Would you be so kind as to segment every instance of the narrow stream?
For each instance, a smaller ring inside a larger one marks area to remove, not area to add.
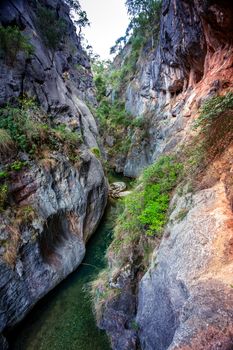
[[[10,349],[13,350],[109,350],[110,346],[106,334],[97,328],[95,322],[91,307],[91,303],[89,295],[85,289],[85,285],[92,280],[105,265],[105,252],[111,241],[113,221],[112,217],[114,209],[114,205],[110,205],[106,211],[98,229],[87,245],[87,250],[85,259],[78,269],[40,301],[14,331],[9,335]]]

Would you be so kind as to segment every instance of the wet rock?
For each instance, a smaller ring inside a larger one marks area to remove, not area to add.
[[[111,184],[110,183],[109,192],[109,196],[113,198],[118,198],[120,196],[121,192],[126,191],[124,190],[128,187],[127,186],[124,182],[115,182]]]

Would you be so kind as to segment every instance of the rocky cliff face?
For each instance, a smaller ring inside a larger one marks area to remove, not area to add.
[[[85,252],[85,243],[94,231],[104,211],[107,195],[107,185],[100,161],[92,153],[90,149],[98,146],[98,130],[94,119],[84,101],[95,104],[94,91],[89,61],[82,48],[69,15],[69,10],[62,0],[38,1],[4,1],[0,3],[0,24],[6,28],[17,28],[29,41],[33,48],[33,52],[29,57],[20,49],[13,62],[7,62],[5,53],[1,51],[0,74],[0,105],[17,106],[18,98],[34,98],[38,106],[36,113],[30,113],[34,123],[38,122],[38,108],[42,111],[45,125],[41,128],[47,131],[48,127],[60,127],[67,132],[78,133],[83,141],[74,146],[74,153],[78,149],[75,159],[55,147],[43,149],[43,144],[39,144],[37,153],[34,157],[27,153],[15,151],[6,159],[2,159],[1,166],[2,176],[6,176],[5,168],[11,169],[7,179],[7,185],[9,190],[7,203],[1,212],[0,243],[0,271],[1,275],[0,288],[0,330],[12,326],[22,318],[38,300],[76,268],[83,259]],[[44,39],[38,18],[38,12],[41,8],[50,13],[53,18],[64,23],[65,34],[56,47],[49,48]],[[25,162],[26,166],[13,168],[14,161]],[[60,142],[60,135],[56,142]],[[46,138],[42,142],[47,142]]]
[[[231,308],[233,295],[230,281],[232,268],[231,246],[232,234],[232,211],[226,179],[230,175],[231,161],[231,146],[226,151],[217,157],[204,173],[204,178],[195,194],[172,198],[176,203],[167,228],[168,237],[164,238],[149,271],[140,283],[138,313],[137,318],[140,328],[139,335],[143,349],[230,349],[233,345],[232,323],[233,319]],[[196,110],[204,101],[227,88],[232,88],[233,73],[232,68],[232,42],[231,35],[233,28],[233,6],[226,2],[208,1],[203,3],[196,1],[188,4],[184,1],[178,4],[174,1],[164,5],[163,18],[164,22],[163,35],[170,35],[170,51],[177,67],[172,67],[166,60],[159,77],[169,76],[165,94],[181,93],[181,99],[177,96],[169,118],[179,120],[181,128],[178,139],[172,131],[173,146],[186,135],[189,122]],[[168,31],[176,21],[177,17],[184,30],[178,30],[180,38]],[[187,208],[188,215],[178,224],[174,219],[181,208]],[[220,137],[216,135],[216,145]],[[160,87],[161,78],[156,86]],[[160,144],[165,145],[164,139]],[[156,69],[155,74],[160,71]]]
[[[189,129],[189,118],[193,109],[199,107],[207,96],[212,96],[225,87],[229,87],[229,82],[226,76],[231,58],[231,50],[229,50],[231,40],[227,33],[225,39],[220,33],[228,30],[231,25],[230,13],[231,9],[229,4],[224,5],[227,9],[221,12],[223,8],[219,4],[206,2],[202,4],[196,3],[164,1],[163,5],[159,41],[156,51],[150,53],[142,54],[138,62],[138,71],[129,84],[125,92],[126,109],[136,117],[148,114],[147,123],[147,140],[139,144],[136,136],[132,138],[132,145],[123,166],[125,175],[134,177],[138,175],[141,169],[155,160],[161,154],[172,149],[186,137],[185,129]],[[225,73],[215,67],[221,67],[224,62]],[[218,48],[222,49],[220,53]]]
[[[155,252],[149,269],[139,284],[139,293],[134,283],[138,278],[133,273],[134,269],[128,269],[128,276],[123,270],[119,274],[121,279],[120,296],[112,302],[108,300],[100,326],[106,329],[111,338],[114,349],[137,349],[136,333],[142,349],[204,349],[231,349],[233,345],[233,319],[232,308],[233,296],[231,278],[233,265],[232,254],[232,199],[230,193],[232,177],[232,133],[229,144],[225,148],[218,145],[221,135],[215,133],[215,144],[218,148],[217,156],[212,159],[211,152],[206,155],[210,161],[200,173],[195,175],[196,185],[192,194],[184,189],[181,194],[175,194],[171,203],[171,214],[161,244]],[[149,111],[148,139],[146,144],[132,145],[124,167],[125,175],[136,176],[142,167],[155,160],[162,154],[180,151],[192,136],[193,132],[192,125],[203,102],[218,94],[224,94],[228,91],[232,91],[233,83],[232,53],[233,7],[228,1],[191,1],[163,0],[160,35],[157,49],[142,66],[140,71],[131,82],[126,91],[126,108],[136,116]],[[135,327],[129,325],[136,313]]]

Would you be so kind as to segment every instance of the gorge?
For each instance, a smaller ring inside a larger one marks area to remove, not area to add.
[[[95,275],[86,297],[93,300],[93,307],[98,327],[106,332],[113,350],[190,350],[233,350],[233,239],[232,220],[233,180],[232,176],[233,104],[233,4],[226,0],[185,0],[141,1],[142,7],[133,19],[134,26],[112,63],[92,62],[83,48],[70,16],[70,3],[62,0],[3,0],[0,4],[0,199],[0,307],[1,349],[14,349],[10,337],[15,334],[22,349],[40,349],[40,340],[20,340],[17,328],[20,320],[23,334],[25,317],[38,301],[52,290],[82,263],[88,242],[99,242],[102,250],[99,275]],[[112,171],[130,178],[136,179],[131,192],[123,202],[118,201],[119,210],[111,240],[98,233],[98,227],[106,207],[109,190],[108,176]],[[72,275],[79,289],[70,289],[70,299],[75,301],[77,309],[82,276],[90,283],[88,266],[83,265]],[[45,341],[45,349],[89,349],[83,338],[79,344],[72,337],[64,343]],[[98,333],[92,318],[93,349],[108,349],[109,345],[103,334],[95,341]],[[54,317],[58,318],[63,306],[69,314],[69,299],[60,299],[61,307]],[[78,328],[78,315],[74,325],[64,324],[64,332]],[[108,243],[106,267],[103,262]],[[127,0],[128,7],[136,3]],[[51,301],[45,297],[49,309]]]

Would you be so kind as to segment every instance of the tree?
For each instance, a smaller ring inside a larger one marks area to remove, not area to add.
[[[81,34],[82,28],[87,27],[85,26],[90,26],[90,23],[88,19],[86,11],[82,10],[81,6],[78,0],[65,0],[65,1],[68,5],[70,8],[70,10],[74,12],[76,16],[72,16],[72,18],[75,24],[78,26],[79,30],[79,35]],[[78,19],[76,17],[77,15]]]
[[[157,27],[159,25],[162,1],[160,0],[126,0],[126,5],[128,13],[131,19],[131,27],[136,28],[141,30],[150,29],[150,27],[156,26]]]
[[[125,45],[127,41],[127,36],[126,35],[119,38],[115,41],[115,45],[110,48],[110,54],[112,54],[119,53]]]

